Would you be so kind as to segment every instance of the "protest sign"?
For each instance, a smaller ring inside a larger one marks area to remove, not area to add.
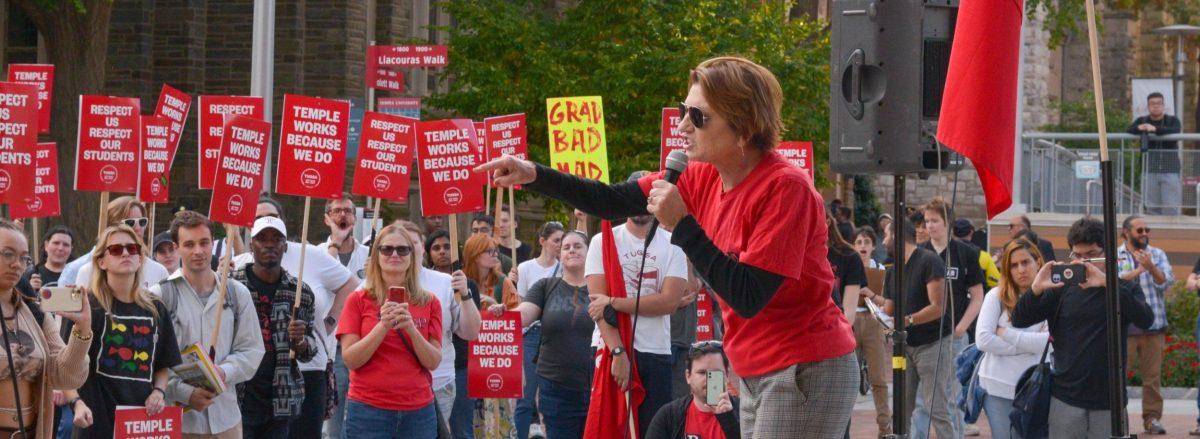
[[[815,177],[813,166],[815,158],[813,155],[813,143],[806,141],[781,141],[776,149],[780,155],[795,165],[803,169],[807,170],[811,177]]]
[[[221,148],[223,139],[223,128],[226,122],[226,117],[242,115],[257,119],[264,119],[264,102],[262,97],[254,96],[199,96],[197,100],[198,112],[198,121],[199,185],[200,189],[212,189],[219,152]]]
[[[164,83],[156,106],[155,115],[167,118],[170,122],[170,130],[168,142],[170,152],[167,163],[167,171],[169,171],[173,163],[174,156],[180,142],[186,119],[192,100],[191,96]]]
[[[38,118],[37,103],[37,85],[9,82],[0,82],[0,203],[13,204],[24,203],[24,191],[20,188],[32,181],[35,173],[35,153],[37,141]]]
[[[697,317],[696,330],[696,341],[700,342],[714,339],[714,317],[713,313],[714,303],[712,299],[711,294],[706,288],[701,288],[698,293],[695,300]]]
[[[141,116],[141,158],[138,196],[139,200],[145,203],[167,203],[169,196],[169,180],[170,160],[173,156],[170,140],[172,120],[161,116]]]
[[[53,88],[53,83],[55,67],[49,64],[10,64],[8,71],[8,81],[22,83],[33,84],[37,86],[37,96],[38,126],[37,133],[45,134],[50,132],[51,110],[51,103]]]
[[[150,417],[144,407],[122,406],[117,407],[114,414],[114,426],[113,435],[114,439],[182,439],[182,407],[169,405],[156,415]]]
[[[367,112],[364,116],[356,169],[351,190],[354,194],[400,202],[406,201],[410,183],[411,168],[415,147],[416,120],[375,112]]]
[[[75,167],[74,190],[82,191],[135,193],[137,189],[139,153],[140,121],[140,101],[136,98],[85,95],[81,95],[78,128],[78,142]]]
[[[479,211],[484,207],[483,184],[485,175],[473,172],[473,168],[479,164],[476,148],[478,141],[472,120],[463,119],[417,122],[417,133],[419,176],[422,210],[424,216],[435,216]]]
[[[247,116],[233,116],[226,124],[223,130],[223,140],[215,175],[209,212],[211,220],[228,224],[249,227],[253,225],[259,193],[263,190],[263,181],[268,147],[270,143],[271,123]]]
[[[419,120],[421,107],[420,98],[410,97],[386,97],[377,99],[377,103],[376,110],[383,113],[402,116],[414,119]]]
[[[526,117],[524,113],[501,116],[491,117],[484,120],[486,136],[487,155],[485,159],[490,160],[506,154],[515,156],[521,159],[527,159],[527,130]]]
[[[665,160],[672,151],[685,149],[686,137],[679,131],[678,126],[681,120],[679,108],[662,108],[661,136],[660,149],[660,163],[659,170],[665,169]]]
[[[468,375],[468,396],[473,399],[494,398],[521,398],[523,392],[522,329],[520,312],[506,310],[500,318],[488,313],[483,314],[478,338],[474,341],[469,342]]]
[[[45,142],[36,144],[35,163],[36,170],[32,185],[17,185],[18,189],[23,190],[24,194],[19,197],[25,201],[11,203],[9,207],[11,216],[15,219],[52,217],[59,216],[61,212],[60,200],[59,173],[57,158],[57,147],[55,142]]]
[[[478,161],[482,163],[486,161],[487,154],[486,149],[486,133],[485,123],[480,121],[474,121],[473,124],[476,134],[476,138],[475,149]]]
[[[548,131],[552,167],[562,172],[609,183],[609,172],[607,156],[602,100],[598,95],[589,97],[547,98]]]
[[[334,199],[341,197],[345,175],[345,164],[350,108],[350,102],[289,94],[284,96],[276,192],[300,196]]]

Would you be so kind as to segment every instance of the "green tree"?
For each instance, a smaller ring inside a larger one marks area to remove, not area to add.
[[[536,162],[549,163],[545,99],[553,97],[598,95],[603,97],[610,171],[615,181],[637,169],[658,168],[661,108],[677,104],[687,95],[687,73],[702,60],[721,55],[743,55],[769,68],[780,80],[784,94],[785,140],[814,140],[819,170],[827,154],[829,32],[824,22],[787,17],[793,2],[698,0],[689,2],[630,0],[585,0],[559,11],[542,0],[483,2],[471,0],[450,0],[441,4],[456,21],[448,28],[451,62],[440,78],[450,89],[429,99],[428,104],[446,114],[479,120],[488,116],[523,112],[528,115],[530,154]]]

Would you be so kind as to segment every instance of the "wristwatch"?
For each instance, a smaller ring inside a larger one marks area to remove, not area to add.
[[[616,347],[611,350],[611,354],[614,356],[618,356],[622,355],[626,352],[625,351],[623,347],[617,346],[619,347]]]
[[[910,315],[905,318],[906,326],[911,326],[914,324],[913,317],[914,316]]]

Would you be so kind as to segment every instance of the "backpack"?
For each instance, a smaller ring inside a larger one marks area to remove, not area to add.
[[[159,283],[160,293],[159,298],[170,312],[174,315],[177,309],[179,297],[179,290],[175,284],[175,280],[169,278]],[[239,322],[237,309],[239,309],[237,295],[232,293],[227,283],[224,307],[231,309],[233,312],[233,334],[237,335]],[[183,283],[187,281],[179,278]],[[217,287],[219,289],[219,281]]]

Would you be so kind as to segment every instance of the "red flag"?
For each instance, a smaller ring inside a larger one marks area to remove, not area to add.
[[[584,437],[596,439],[617,439],[630,438],[630,414],[632,414],[633,430],[637,431],[638,420],[637,411],[645,396],[645,391],[639,380],[634,353],[632,347],[632,323],[628,314],[618,313],[618,328],[623,345],[626,350],[625,356],[630,362],[630,374],[628,398],[610,374],[613,357],[607,346],[602,346],[597,352],[597,366],[594,372],[590,402],[585,428]],[[613,235],[611,222],[604,220],[601,224],[604,274],[608,289],[608,295],[613,298],[628,297],[625,288],[624,274],[618,255]],[[636,434],[631,436],[636,439]]]
[[[1008,208],[1012,203],[1018,77],[1023,0],[979,0],[964,2],[960,6],[939,119],[937,140],[970,159],[977,169],[985,195],[989,219]]]

